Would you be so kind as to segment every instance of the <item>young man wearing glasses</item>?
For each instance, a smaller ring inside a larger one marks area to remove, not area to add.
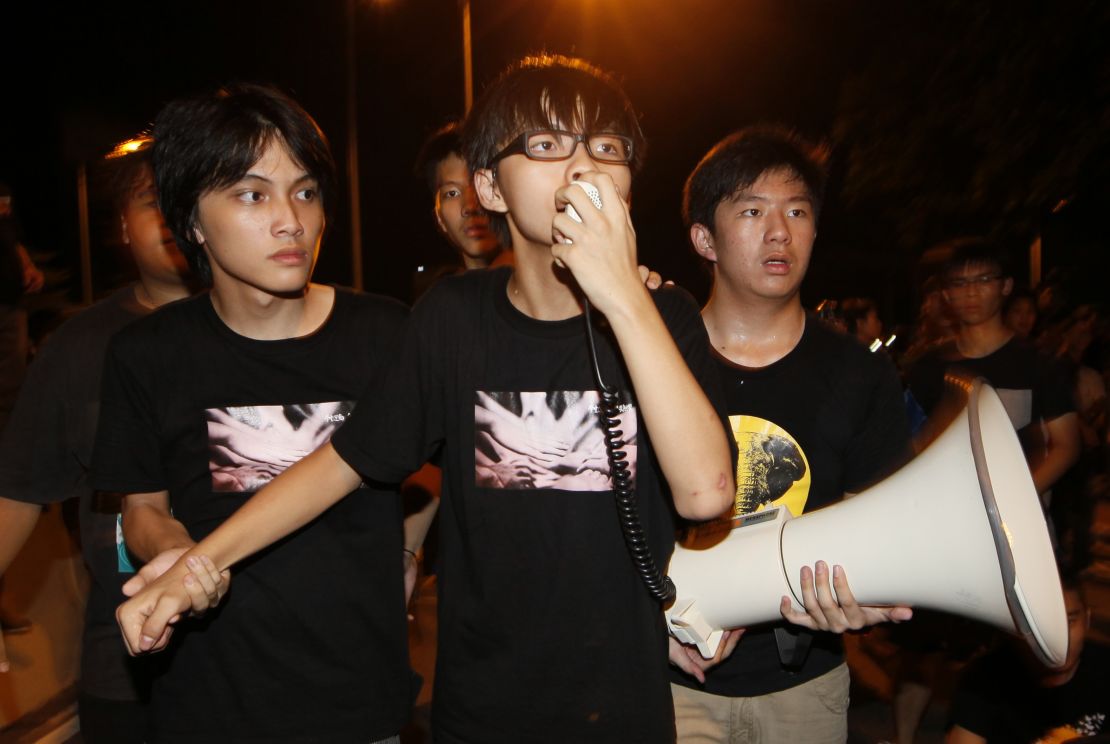
[[[734,497],[732,458],[723,419],[698,382],[712,379],[708,342],[693,299],[679,289],[648,292],[640,277],[628,207],[633,171],[641,164],[643,137],[630,102],[611,77],[581,60],[547,56],[522,60],[503,74],[475,106],[464,140],[480,200],[502,242],[514,250],[516,266],[445,278],[414,307],[397,360],[375,379],[341,434],[285,472],[194,549],[224,568],[279,538],[354,490],[362,478],[396,482],[420,466],[441,445],[444,476],[441,516],[439,636],[433,723],[437,742],[671,742],[674,736],[662,612],[637,575],[618,526],[583,318],[584,299],[592,303],[601,376],[619,392],[621,441],[634,478],[645,538],[663,566],[673,545],[672,508],[689,519],[705,519],[722,514]],[[180,563],[119,610],[121,626],[134,651],[154,647],[170,617],[190,607],[181,585],[188,568]],[[595,188],[596,200],[576,180]]]
[[[955,339],[919,358],[907,375],[908,390],[928,415],[941,405],[944,395],[944,376],[951,371],[985,378],[997,391],[1024,445],[1038,493],[1045,494],[1076,460],[1079,453],[1078,419],[1074,407],[1070,374],[1057,363],[1039,353],[1032,344],[1016,336],[1004,323],[1002,309],[1014,283],[1000,251],[985,241],[973,240],[956,243],[942,270],[943,296],[957,322]]]

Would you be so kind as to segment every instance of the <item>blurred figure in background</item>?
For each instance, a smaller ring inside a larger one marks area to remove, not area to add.
[[[150,138],[139,138],[117,148],[102,165],[103,187],[113,204],[115,234],[109,242],[125,244],[134,260],[139,279],[79,314],[54,332],[35,359],[0,443],[0,574],[5,572],[35,526],[43,505],[78,498],[82,549],[91,578],[83,638],[79,699],[79,710],[82,740],[90,744],[123,744],[143,742],[147,685],[144,669],[150,660],[130,658],[120,643],[113,613],[132,570],[116,540],[119,504],[92,490],[88,478],[99,400],[101,372],[108,340],[119,329],[168,302],[188,296],[187,267],[163,221],[158,205],[150,162]],[[0,637],[0,672],[10,667]]]
[[[40,292],[45,281],[42,272],[35,266],[22,242],[22,235],[14,208],[12,191],[6,183],[0,183],[0,431],[10,416],[26,373],[30,345],[28,336],[27,313],[20,303],[24,294]],[[9,613],[0,606],[0,632],[16,633],[28,630],[30,626],[28,619]],[[0,577],[0,596],[3,592],[3,581]]]
[[[1073,574],[1065,574],[1063,585],[1069,632],[1068,652],[1063,666],[1057,669],[1047,668],[1032,656],[1028,645],[1014,639],[973,662],[967,667],[953,697],[946,744],[982,744],[986,742],[1051,742],[1082,741],[1087,737],[1096,737],[1101,741],[1110,728],[1106,718],[1110,711],[1110,650],[1103,646],[1085,643],[1090,624],[1090,611],[1079,579]]]
[[[1101,492],[1105,490],[1105,479],[1099,477],[1105,470],[1105,446],[1107,431],[1107,392],[1101,369],[1102,346],[1096,334],[1100,327],[1099,314],[1092,305],[1081,305],[1045,339],[1047,344],[1055,341],[1053,355],[1059,362],[1073,370],[1075,383],[1074,392],[1080,437],[1080,452],[1078,461],[1055,486],[1051,510],[1052,520],[1059,538],[1059,558],[1075,570],[1082,570],[1091,564],[1092,527],[1096,502]]]
[[[875,301],[869,298],[850,298],[843,301],[840,305],[840,311],[845,323],[847,332],[864,345],[870,347],[874,341],[881,339],[883,331],[883,325],[878,313],[878,309]]]
[[[903,371],[914,364],[921,356],[950,340],[954,334],[955,322],[942,294],[942,282],[939,276],[933,275],[925,279],[922,288],[922,298],[911,343],[900,359],[900,366]]]
[[[1036,298],[1032,292],[1027,290],[1015,290],[1009,297],[1006,302],[1003,316],[1005,325],[1019,338],[1030,339],[1037,324],[1038,318],[1038,312]]]

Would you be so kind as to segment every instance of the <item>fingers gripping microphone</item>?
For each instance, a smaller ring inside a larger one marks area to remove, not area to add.
[[[800,568],[820,560],[843,566],[854,596],[861,605],[908,605],[935,609],[985,622],[1024,637],[1043,662],[1053,667],[1064,663],[1068,642],[1068,629],[1059,577],[1042,509],[1015,431],[997,393],[979,380],[968,384],[967,405],[931,446],[898,472],[859,495],[792,520],[785,508],[754,513],[708,531],[690,544],[677,546],[669,570],[678,590],[678,599],[667,612],[668,625],[678,639],[696,645],[706,658],[716,651],[723,630],[781,619],[777,605],[784,594],[801,605]]]

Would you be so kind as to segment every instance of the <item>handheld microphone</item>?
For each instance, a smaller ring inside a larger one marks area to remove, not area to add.
[[[582,188],[588,196],[593,204],[598,210],[602,209],[602,203],[600,197],[599,190],[594,186],[587,182],[579,180],[580,181],[573,181],[571,185],[576,185]],[[581,217],[572,205],[568,203],[565,209],[565,213],[580,224],[582,221]],[[569,238],[566,242],[570,243]]]

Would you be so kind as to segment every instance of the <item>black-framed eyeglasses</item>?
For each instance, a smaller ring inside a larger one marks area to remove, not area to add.
[[[633,154],[633,140],[626,136],[610,133],[581,134],[558,130],[527,130],[512,141],[494,157],[493,162],[497,162],[506,157],[516,154],[523,154],[532,160],[547,161],[556,161],[568,159],[573,156],[579,142],[586,142],[586,151],[594,161],[617,164],[630,164]]]
[[[959,290],[967,288],[972,286],[983,287],[992,283],[1002,278],[1001,273],[991,273],[968,277],[961,277],[949,278],[946,282],[947,288]]]

